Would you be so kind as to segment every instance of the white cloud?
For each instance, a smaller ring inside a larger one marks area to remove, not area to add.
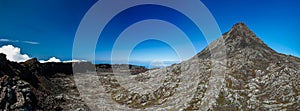
[[[40,63],[55,62],[61,62],[61,60],[56,58],[57,57],[51,57],[50,59],[46,61],[44,60],[40,60]]]
[[[7,55],[7,59],[11,61],[19,62],[23,62],[31,58],[26,54],[21,54],[21,49],[17,47],[15,47],[11,45],[5,45],[1,47],[0,48],[0,53],[3,53]],[[0,39],[0,41],[3,41],[3,39]]]
[[[86,62],[86,60],[69,60],[65,61],[62,62],[66,63],[77,62]]]
[[[155,60],[150,63],[150,67],[155,68],[159,68],[167,66],[166,65],[164,62],[164,61]]]
[[[30,41],[23,41],[21,42],[31,44],[36,45],[41,43]]]
[[[9,42],[11,40],[7,39],[0,39],[1,42]]]
[[[15,42],[13,43],[19,42],[28,44],[32,44],[34,45],[41,44],[39,42],[29,41],[22,41],[16,40],[4,39],[0,39],[0,42]]]
[[[78,62],[86,62],[86,60],[72,60],[62,61],[59,59],[55,57],[51,57],[50,59],[46,61],[44,60],[40,60],[40,63],[55,62],[61,62],[65,63]]]
[[[26,62],[24,61],[28,60],[32,58],[30,57],[26,54],[21,54],[21,49],[12,45],[5,45],[1,47],[0,48],[0,53],[4,53],[6,56],[8,60],[16,62]],[[47,60],[40,60],[40,63],[55,62],[62,62],[66,63],[75,62],[86,62],[86,60],[72,60],[62,61],[56,57],[52,57]],[[5,41],[7,40],[1,39],[0,40],[1,41]]]

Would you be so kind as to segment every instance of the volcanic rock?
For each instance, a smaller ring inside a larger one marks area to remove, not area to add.
[[[299,93],[300,89],[300,59],[294,56],[286,55],[278,53],[270,48],[261,40],[243,23],[238,23],[233,26],[231,30],[224,34],[218,39],[210,44],[202,51],[190,59],[181,63],[160,69],[150,70],[144,73],[130,76],[128,80],[123,80],[116,75],[100,75],[100,81],[104,88],[103,92],[98,94],[105,94],[112,97],[111,99],[117,103],[110,102],[101,106],[101,108],[116,110],[206,110],[300,110],[300,97]],[[134,85],[130,79],[136,80],[138,85]],[[123,105],[128,106],[123,108]],[[111,101],[109,98],[107,101]]]

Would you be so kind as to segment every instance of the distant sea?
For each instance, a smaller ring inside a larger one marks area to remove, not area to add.
[[[143,66],[149,69],[154,68],[161,68],[165,67],[170,66],[173,64],[180,63],[180,61],[152,61],[154,62],[146,61],[130,61],[128,62],[116,62],[116,64],[128,64],[140,66]],[[94,62],[96,63],[94,64],[111,64],[111,62],[107,60],[99,60]]]

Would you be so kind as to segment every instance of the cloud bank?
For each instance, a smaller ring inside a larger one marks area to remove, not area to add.
[[[161,61],[155,60],[154,62],[153,60],[150,64],[150,67],[154,68],[158,68],[165,67],[167,65],[163,62],[165,61]]]
[[[87,62],[84,60],[72,60],[62,61],[59,59],[55,57],[51,57],[50,59],[46,61],[44,60],[40,60],[40,63],[55,62],[61,62],[65,63],[78,62]]]
[[[51,57],[50,59],[46,61],[44,60],[40,60],[40,63],[55,62],[61,62],[61,60],[56,58],[57,57]]]
[[[88,62],[85,60],[69,60],[65,61],[62,62],[66,63],[77,62]]]

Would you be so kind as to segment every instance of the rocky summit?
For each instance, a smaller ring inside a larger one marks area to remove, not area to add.
[[[162,111],[167,110],[208,110],[217,111],[222,110],[226,111],[239,110],[243,111],[254,110],[281,110],[296,111],[300,110],[300,59],[294,56],[281,54],[273,50],[269,47],[261,40],[243,23],[237,23],[226,33],[210,44],[202,51],[190,59],[177,64],[162,68],[149,70],[142,66],[126,65],[114,65],[104,64],[94,65],[88,62],[75,63],[81,69],[73,72],[74,63],[40,63],[35,58],[21,63],[9,62],[4,54],[0,54],[0,110],[90,110],[97,110],[114,111],[119,110],[123,111],[142,110],[158,110]],[[90,66],[96,66],[95,73]]]

